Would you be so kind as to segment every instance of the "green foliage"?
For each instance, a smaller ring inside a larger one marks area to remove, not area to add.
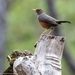
[[[21,50],[28,49],[32,51],[34,50],[34,45],[35,43],[38,39],[40,35],[42,30],[39,31],[39,29],[41,29],[39,25],[38,24],[37,19],[36,15],[37,17],[36,13],[35,13],[31,10],[34,8],[38,8],[36,7],[41,8],[43,8],[43,4],[46,4],[42,1],[40,1],[36,0],[38,1],[34,0],[24,0],[20,1],[22,0],[18,0],[14,2],[10,8],[9,12],[6,14],[8,14],[7,18],[8,24],[8,36],[7,34],[8,38],[8,50],[12,50],[18,48]],[[43,2],[42,3],[42,4],[39,3]]]

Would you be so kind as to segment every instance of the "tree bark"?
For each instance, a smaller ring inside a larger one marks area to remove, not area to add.
[[[61,65],[61,61],[64,48],[65,38],[66,37],[60,36],[46,35],[41,35],[40,39],[39,40],[36,44],[36,49],[33,56],[29,57],[31,56],[26,56],[20,57],[17,59],[16,60],[13,65],[14,74],[19,75],[61,75],[61,68],[62,70]]]

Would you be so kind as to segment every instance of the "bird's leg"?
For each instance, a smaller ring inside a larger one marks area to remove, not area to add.
[[[47,34],[50,35],[51,33],[54,29],[54,27],[51,27],[51,29],[49,33]]]
[[[42,33],[43,35],[46,31],[47,33],[47,29],[43,32]]]

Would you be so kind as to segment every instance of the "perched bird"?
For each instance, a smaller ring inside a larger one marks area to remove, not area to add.
[[[42,9],[38,8],[32,10],[36,12],[38,16],[38,20],[40,24],[43,28],[47,28],[46,29],[42,34],[43,34],[49,29],[51,29],[49,33],[47,34],[49,34],[55,29],[53,28],[61,24],[62,23],[72,23],[69,21],[64,21],[58,20],[46,14]]]

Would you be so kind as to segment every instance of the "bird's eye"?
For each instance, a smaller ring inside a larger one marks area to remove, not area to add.
[[[38,9],[37,11],[39,11]]]
[[[38,8],[37,11],[40,11]]]

